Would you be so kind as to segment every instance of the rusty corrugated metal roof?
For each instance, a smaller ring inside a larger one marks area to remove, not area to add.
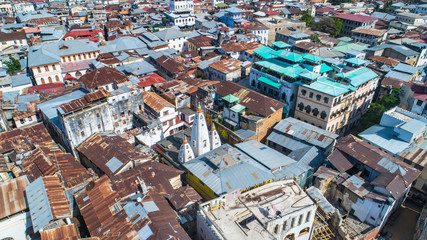
[[[155,93],[153,92],[144,92],[143,94],[144,104],[150,107],[150,108],[158,113],[166,107],[174,107],[174,105],[173,105],[169,102]]]
[[[421,173],[420,171],[401,161],[395,158],[389,154],[352,135],[348,135],[339,141],[336,146],[337,150],[342,152],[344,156],[349,156],[355,159],[361,163],[374,170],[378,173],[378,176],[370,182],[371,185],[383,187],[387,189],[390,193],[396,199],[409,187],[412,182],[416,180]]]
[[[27,176],[22,176],[17,178],[9,180],[0,184],[0,219],[11,215],[24,210],[28,208],[25,198],[25,189],[29,183]]]
[[[80,239],[79,234],[77,228],[74,224],[70,225],[66,225],[51,229],[42,231],[40,231],[40,234],[41,240],[59,240],[57,239],[66,240],[76,240]]]
[[[57,145],[53,144],[48,146],[41,146],[37,148],[29,155],[22,160],[22,164],[21,166],[23,170],[20,174],[29,176],[28,177],[33,181],[42,176],[56,175],[60,175],[64,185],[68,189],[82,184],[96,178],[96,174],[91,170],[85,168],[76,160],[72,154],[62,152]]]
[[[148,157],[144,155],[137,150],[135,146],[126,141],[126,139],[114,134],[95,134],[89,138],[76,149],[87,158],[106,174],[107,176],[112,177],[118,172],[127,164],[131,161],[137,161],[148,160]]]
[[[24,128],[20,129],[16,129],[6,132],[0,133],[0,153],[5,153],[13,150],[18,154],[25,153],[34,149],[34,144],[41,145],[46,144],[46,143],[50,144],[53,142],[49,134],[43,124],[44,123],[40,123]]]

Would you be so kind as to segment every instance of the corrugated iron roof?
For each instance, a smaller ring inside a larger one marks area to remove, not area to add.
[[[274,178],[274,175],[265,167],[238,149],[226,144],[220,147],[198,157],[188,162],[183,164],[185,168],[193,174],[211,189],[218,196],[222,194],[230,192],[237,189],[246,189]]]
[[[395,198],[397,194],[402,193],[412,182],[416,180],[421,173],[420,171],[401,161],[395,158],[389,154],[352,135],[348,135],[339,141],[336,146],[337,149],[342,152],[377,172],[378,176],[369,183],[373,185],[385,187]],[[397,183],[396,181],[400,181],[402,183]]]
[[[41,240],[59,240],[57,239],[66,240],[76,240],[80,239],[79,233],[76,226],[73,224],[69,225],[65,225],[51,229],[45,230],[40,231],[40,234]]]
[[[111,177],[117,173],[121,169],[131,161],[144,160],[142,159],[148,160],[148,157],[139,152],[135,147],[124,139],[117,135],[113,134],[95,134],[89,138],[76,149],[87,158],[107,175],[107,176]],[[120,166],[119,162],[123,163]]]
[[[61,174],[61,180],[66,188],[71,188],[87,182],[96,177],[95,173],[83,167],[71,154],[62,152],[55,143],[48,146],[40,146],[22,160],[22,175],[26,175],[33,181],[42,176],[55,175]]]
[[[37,232],[45,226],[51,221],[57,219],[71,217],[71,213],[66,199],[65,197],[64,190],[60,184],[58,176],[49,176],[47,177],[41,177],[37,179],[29,185],[28,185],[26,189],[26,193],[28,200],[34,232]]]
[[[317,127],[294,118],[287,118],[282,120],[274,126],[274,130],[291,136],[297,139],[315,146],[325,149],[334,144],[334,143],[338,137],[338,135],[327,131]]]
[[[144,100],[144,104],[150,107],[150,108],[158,113],[166,107],[175,107],[172,104],[157,94],[153,92],[144,92],[143,95]]]
[[[0,219],[12,215],[16,213],[24,210],[28,208],[25,198],[25,189],[29,184],[28,178],[26,176],[22,176],[17,178],[9,180],[0,184]]]

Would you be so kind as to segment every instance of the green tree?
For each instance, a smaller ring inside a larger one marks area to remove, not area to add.
[[[384,112],[396,106],[400,103],[400,100],[399,95],[400,89],[396,88],[393,88],[392,94],[388,94],[383,97],[376,102],[371,103],[366,113],[361,117],[360,122],[363,129],[364,130],[374,125],[379,123]]]
[[[305,22],[307,27],[310,27],[314,22],[314,17],[309,14],[308,11],[305,11],[301,18],[300,17],[300,21]]]
[[[337,37],[340,33],[343,27],[343,23],[341,19],[333,17],[326,17],[328,18],[324,18],[318,22],[313,24],[311,28],[313,29],[311,30],[320,31],[326,33],[327,33],[332,37]]]
[[[342,19],[336,17],[332,17],[332,18],[334,22],[335,28],[335,32],[333,33],[333,37],[335,37],[339,36],[340,33],[344,26]]]
[[[310,36],[311,41],[320,43],[321,41],[318,34],[316,33]]]
[[[16,59],[10,56],[9,55],[9,60],[4,62],[4,63],[8,68],[7,73],[12,74],[16,72],[17,71],[21,70],[21,66],[20,62]]]

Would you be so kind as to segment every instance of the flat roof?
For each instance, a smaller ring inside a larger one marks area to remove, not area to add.
[[[278,218],[286,218],[286,216],[304,209],[315,209],[315,204],[311,198],[292,180],[285,180],[270,183],[246,192],[239,196],[240,201],[226,201],[223,207],[217,208],[213,210],[209,211],[209,204],[202,205],[203,213],[213,224],[214,229],[221,231],[222,235],[230,239],[251,239],[253,240],[276,239],[277,236],[265,229],[266,224]]]
[[[301,84],[300,85],[325,94],[336,97],[337,96],[341,95],[355,89],[351,86],[344,85],[340,83],[339,83],[325,77],[322,78],[320,78],[316,81],[310,84],[304,84],[301,82],[297,82],[297,84]]]

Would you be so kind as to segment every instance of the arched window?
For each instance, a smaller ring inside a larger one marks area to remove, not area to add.
[[[306,95],[307,91],[303,89],[302,91],[301,89],[301,93],[304,97]]]
[[[295,240],[295,236],[293,233],[288,235],[283,239],[286,240]]]
[[[316,107],[314,110],[313,108],[313,115],[317,117],[318,113],[319,115],[319,111]]]
[[[320,117],[323,119],[325,119],[327,115],[325,111],[322,111]]]
[[[56,82],[60,82],[59,76],[57,74],[55,77]]]
[[[309,233],[309,229],[310,231],[309,227],[305,227],[307,228],[302,229],[300,232],[298,237],[302,236]]]
[[[306,113],[310,113],[311,111],[311,107],[312,106],[308,105],[305,107]]]
[[[298,104],[298,107],[301,112],[304,108],[304,104],[302,102]]]
[[[44,84],[45,84],[45,79],[43,78],[41,78],[41,83]]]
[[[52,79],[49,75],[48,79],[49,83],[52,83]]]

